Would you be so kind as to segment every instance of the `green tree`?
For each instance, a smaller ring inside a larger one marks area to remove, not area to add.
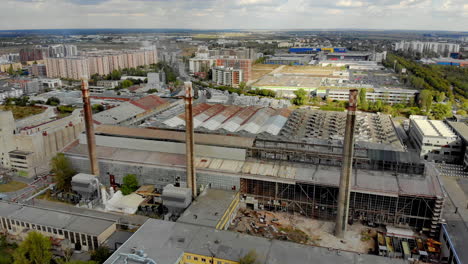
[[[129,174],[123,177],[123,183],[121,187],[121,191],[123,195],[127,195],[137,190],[138,188],[138,181],[136,175],[132,174]]]
[[[303,89],[302,88],[295,91],[294,90],[294,95],[297,96],[293,99],[293,103],[297,105],[304,105],[306,103],[307,99],[307,92]]]
[[[28,233],[27,237],[25,239],[19,246],[14,253],[14,264],[49,264],[52,258],[51,247],[51,243],[49,238],[35,231],[33,231]]]
[[[103,105],[99,104],[96,104],[92,105],[92,107],[93,113],[97,113],[101,112],[105,110]]]
[[[110,252],[109,248],[105,246],[100,246],[102,247],[99,247],[95,250],[91,252],[91,258],[89,258],[93,261],[97,261],[95,262],[101,264],[103,263],[109,258],[112,253]]]
[[[241,82],[239,85],[239,89],[241,92],[241,93],[245,91],[247,87],[246,83],[245,82]]]
[[[149,94],[156,93],[159,91],[156,89],[149,89],[147,92]]]
[[[429,90],[422,90],[419,95],[419,105],[424,111],[428,112],[431,108],[433,97],[432,92]]]
[[[121,86],[123,89],[130,87],[134,84],[133,83],[131,80],[125,79],[127,80],[122,81]]]
[[[14,72],[13,66],[11,63],[7,71],[9,75],[14,75],[15,71]]]
[[[359,108],[366,111],[367,109],[368,111],[368,103],[366,98],[366,94],[367,92],[366,88],[361,88],[359,92],[358,103]]]
[[[113,80],[120,80],[121,78],[122,73],[118,70],[113,70],[110,75],[110,79]]]
[[[56,97],[51,97],[47,99],[46,104],[47,105],[56,106],[60,104],[60,99],[59,99]]]
[[[239,261],[240,264],[258,264],[257,259],[257,254],[255,250],[250,250],[245,256],[240,258]]]
[[[458,115],[466,116],[467,115],[467,111],[463,110],[459,110],[456,112],[457,114]]]
[[[430,111],[430,115],[435,119],[441,120],[442,119],[453,116],[452,115],[451,109],[451,105],[449,104],[438,103],[433,105]]]
[[[444,101],[446,97],[445,93],[443,92],[436,92],[434,95],[434,97],[435,101],[439,103]]]
[[[52,158],[51,163],[52,172],[55,174],[55,180],[57,185],[56,185],[59,190],[68,191],[71,189],[71,181],[72,177],[76,174],[71,165],[71,164],[70,160],[62,153],[58,153],[55,157]]]

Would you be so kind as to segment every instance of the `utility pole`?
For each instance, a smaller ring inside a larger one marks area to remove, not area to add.
[[[337,211],[337,215],[335,229],[335,237],[343,238],[347,228],[351,187],[350,181],[351,179],[354,148],[354,131],[356,120],[357,100],[358,90],[353,88],[350,92],[345,131],[343,151],[343,155],[342,168],[340,180]]]

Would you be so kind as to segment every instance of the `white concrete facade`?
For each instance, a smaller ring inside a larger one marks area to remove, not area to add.
[[[461,154],[462,143],[460,139],[444,121],[436,120],[426,120],[411,116],[410,119],[409,137],[416,148],[419,152],[421,157],[426,160],[443,163],[455,163]]]

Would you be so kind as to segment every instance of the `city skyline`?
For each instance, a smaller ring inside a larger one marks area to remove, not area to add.
[[[122,1],[114,0],[93,0],[89,1],[79,0],[7,0],[2,5],[3,13],[0,19],[0,30],[91,28],[155,28],[232,29],[309,29],[313,28],[328,29],[340,28],[353,29],[380,29],[445,30],[468,31],[468,5],[462,0],[406,0],[402,1],[390,0],[341,0],[334,2],[323,2],[299,0],[226,0],[222,1],[208,0],[199,1],[131,0]]]

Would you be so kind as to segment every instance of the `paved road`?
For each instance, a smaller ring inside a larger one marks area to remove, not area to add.
[[[75,207],[75,206],[63,203],[57,202],[53,202],[45,200],[39,199],[34,199],[28,204],[35,206],[49,209],[62,211],[91,216],[108,219],[122,223],[127,223],[133,225],[142,225],[149,218],[144,216],[138,215],[130,215],[122,214],[111,212],[106,212],[89,209]]]
[[[449,197],[445,200],[443,216],[447,223],[447,230],[451,237],[452,241],[457,249],[457,253],[463,263],[468,263],[468,252],[466,249],[466,243],[468,240],[468,217],[467,198],[465,194],[457,183],[457,178],[444,176],[445,177],[441,177],[445,189]]]

